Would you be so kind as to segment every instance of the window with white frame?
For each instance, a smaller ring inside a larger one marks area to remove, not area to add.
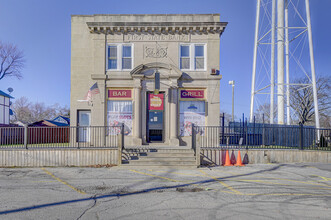
[[[185,70],[205,70],[206,68],[206,46],[207,45],[203,44],[193,43],[195,44],[181,44],[180,47],[180,69]]]
[[[132,44],[110,44],[109,43],[107,52],[108,64],[108,70],[131,70],[133,65],[133,58],[132,56],[133,52],[133,48]]]
[[[180,69],[190,69],[190,45],[181,45],[180,48]]]

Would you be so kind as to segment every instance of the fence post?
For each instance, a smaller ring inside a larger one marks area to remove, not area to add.
[[[246,124],[243,125],[247,125],[244,127],[244,131],[246,127],[245,139],[246,137],[246,151],[248,148],[248,125],[246,120]]]
[[[252,142],[253,140],[253,144],[252,144],[250,140],[250,143],[251,145],[255,145],[256,145],[255,140],[256,140],[255,137],[255,117],[254,115],[253,128],[253,135],[252,140],[253,138]],[[251,139],[251,138],[250,137],[250,139]]]
[[[24,145],[25,149],[28,149],[28,125],[24,124]]]
[[[122,151],[124,148],[124,123],[122,123],[121,128],[121,139],[122,137],[121,143]]]
[[[197,166],[200,167],[201,161],[200,155],[201,149],[200,151],[201,143],[201,134],[198,134],[196,140],[197,138],[196,143],[196,158]]]
[[[196,140],[195,135],[195,127],[193,122],[192,125],[192,150],[193,148],[196,154],[196,141],[195,138]]]
[[[225,120],[224,116],[225,117],[224,113],[223,112],[222,123],[222,144],[224,144],[224,126],[225,124],[224,125]]]
[[[122,163],[122,134],[117,136],[118,140],[118,165],[121,165]]]
[[[300,123],[300,131],[299,136],[300,140],[299,141],[299,149],[301,150],[305,149],[303,147],[303,125],[304,124]]]

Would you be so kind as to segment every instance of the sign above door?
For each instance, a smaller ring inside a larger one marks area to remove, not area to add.
[[[148,109],[151,110],[164,110],[164,95],[163,93],[155,95],[150,93],[149,95],[148,93],[148,104],[149,102]]]

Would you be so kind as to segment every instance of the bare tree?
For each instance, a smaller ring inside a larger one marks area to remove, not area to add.
[[[226,126],[230,125],[229,124],[232,120],[232,115],[226,112],[221,110],[220,117],[220,125],[222,125],[223,115],[224,113],[224,125]],[[236,117],[235,118],[236,120]]]
[[[44,120],[44,119],[51,120],[60,115],[68,116],[69,108],[60,106],[59,104],[55,104],[51,106],[47,106],[43,103],[32,103],[25,97],[21,97],[14,102],[12,106],[13,111],[15,116],[12,122],[17,121],[21,121],[21,122],[29,124],[37,121]]]
[[[45,119],[51,120],[52,119],[55,117],[56,117],[56,109],[47,106],[43,103],[41,103],[37,102],[37,103],[32,104],[30,109],[31,115],[31,121],[34,122],[39,121]]]
[[[291,87],[291,96],[290,105],[293,110],[294,114],[294,118],[300,123],[307,125],[314,125],[315,123],[314,99],[313,94],[313,90],[311,86],[305,86],[299,85],[301,86],[295,86]],[[331,105],[331,77],[319,77],[316,82],[318,103],[319,108],[321,127],[330,127]],[[305,78],[299,79],[294,83],[305,84],[310,84],[309,79]]]
[[[55,114],[57,115],[68,116],[69,118],[70,114],[70,110],[68,106],[62,106],[57,103],[53,105],[52,104],[51,108],[55,109]]]
[[[9,77],[11,76],[20,79],[22,78],[22,74],[21,71],[24,66],[25,62],[23,52],[16,47],[15,45],[11,44],[4,44],[4,43],[0,41],[0,80],[4,78],[5,77]]]
[[[260,123],[270,123],[271,116],[270,113],[270,104],[266,103],[259,106],[254,113],[255,118],[255,122]],[[276,122],[277,112],[277,106],[274,106],[274,122]]]
[[[20,121],[24,123],[31,123],[31,111],[30,113],[31,104],[27,98],[25,97],[21,97],[16,100],[11,107],[14,112],[14,120],[11,121]]]

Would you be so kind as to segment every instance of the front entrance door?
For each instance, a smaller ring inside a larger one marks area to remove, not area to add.
[[[86,110],[78,110],[78,138],[77,136],[78,142],[89,142],[90,140],[90,121],[91,115],[90,111]]]
[[[154,93],[149,92],[148,94],[147,92],[147,120],[148,120],[146,124],[147,126],[147,142],[151,143],[152,142],[164,142],[164,93],[160,93],[156,95],[152,94]]]

